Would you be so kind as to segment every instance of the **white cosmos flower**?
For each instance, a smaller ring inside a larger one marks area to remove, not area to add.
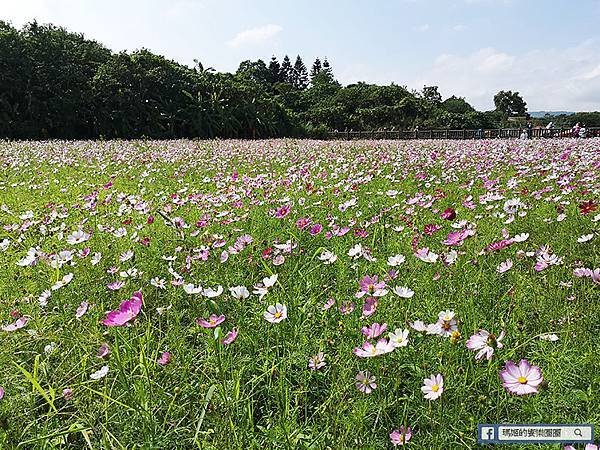
[[[555,342],[559,340],[559,338],[556,334],[548,333],[544,333],[546,334],[541,334],[538,339],[550,341],[551,342]]]
[[[134,256],[134,252],[131,250],[127,250],[127,251],[121,254],[119,259],[121,262],[125,262],[132,258]]]
[[[192,295],[193,294],[199,294],[202,292],[202,288],[200,285],[196,286],[192,283],[184,283],[183,286],[184,291],[188,294]]]
[[[522,233],[514,236],[512,239],[515,242],[522,242],[526,241],[529,237],[529,233]]]
[[[399,328],[392,332],[388,333],[389,342],[394,348],[405,347],[408,345],[408,338],[409,330],[405,329],[403,330]]]
[[[579,243],[584,243],[589,241],[594,237],[594,233],[590,233],[590,234],[583,235],[578,238],[577,241]]]
[[[10,244],[10,240],[6,238],[1,241],[0,242],[0,251],[4,251],[3,252],[7,250]]]
[[[73,273],[68,273],[70,274],[65,275],[62,279],[57,281],[50,289],[54,291],[59,289],[65,286],[71,281],[73,277]]]
[[[166,287],[166,280],[162,279],[158,277],[155,277],[151,279],[150,284],[159,289],[163,289],[163,291]]]
[[[318,258],[326,264],[329,265],[329,264],[333,264],[339,258],[334,253],[328,250],[324,250],[319,256]]]
[[[51,291],[49,290],[45,290],[40,295],[38,299],[38,302],[41,307],[43,307],[47,306],[48,300],[51,296]]]
[[[263,281],[263,285],[267,288],[274,286],[278,278],[278,276],[277,274],[273,274],[272,276],[264,278],[262,281]]]
[[[287,307],[279,303],[275,304],[277,305],[272,305],[267,308],[263,315],[264,319],[271,323],[278,323],[282,321],[287,318]]]
[[[427,331],[427,326],[423,321],[419,320],[409,323],[410,327],[419,332],[423,332]]]
[[[109,370],[109,366],[105,365],[106,366],[102,366],[99,370],[95,372],[90,375],[90,378],[94,380],[98,380],[103,378],[108,374]]]
[[[30,248],[27,253],[27,254],[23,259],[19,260],[16,264],[22,267],[33,265],[36,262],[37,258],[37,250],[34,248]]]
[[[248,289],[244,286],[233,286],[235,287],[230,287],[229,290],[232,296],[233,297],[239,300],[246,299],[250,296],[250,293]]]
[[[73,245],[81,243],[86,241],[90,239],[91,235],[87,233],[80,229],[80,230],[75,231],[69,235],[67,237],[67,242],[68,244]]]
[[[413,297],[414,293],[414,291],[413,291],[407,287],[405,287],[395,286],[392,291],[397,295],[402,298],[409,298]]]
[[[91,259],[91,263],[93,266],[97,265],[100,261],[102,257],[101,253],[97,252],[96,252],[92,255]]]
[[[400,265],[405,262],[405,256],[401,254],[399,254],[392,256],[388,257],[388,258],[387,262],[388,266],[395,267]]]
[[[203,291],[203,295],[208,298],[215,298],[219,296],[223,293],[223,288],[221,285],[217,286],[216,290],[209,287],[204,289]]]
[[[507,259],[507,260],[501,263],[497,266],[497,272],[501,274],[506,272],[512,268],[513,267],[513,263],[511,259]]]

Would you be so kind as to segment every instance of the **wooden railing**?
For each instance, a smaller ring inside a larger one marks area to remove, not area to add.
[[[357,139],[401,139],[405,140],[410,139],[480,139],[503,138],[520,138],[523,129],[515,128],[508,129],[451,130],[388,131],[390,130],[376,131],[334,131],[327,134],[327,139],[344,139],[348,140]],[[529,131],[529,138],[557,138],[574,137],[573,133],[571,129],[556,128],[553,129],[537,128]],[[586,128],[586,137],[600,137],[600,127],[593,127],[591,128]]]

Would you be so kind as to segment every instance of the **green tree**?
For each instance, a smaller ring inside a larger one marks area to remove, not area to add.
[[[522,116],[526,114],[527,110],[526,103],[518,92],[506,91],[499,91],[494,97],[494,102],[496,109],[506,117],[517,116]]]
[[[282,61],[280,72],[280,82],[286,83],[294,85],[294,70],[288,55],[285,55]]]
[[[322,70],[322,66],[321,62],[319,58],[316,58],[312,66],[310,73],[310,82],[312,83],[315,78]]]
[[[269,83],[274,84],[283,81],[282,76],[281,70],[281,66],[274,54],[271,59],[268,67],[269,73]]]
[[[241,62],[237,70],[236,74],[241,77],[252,81],[265,86],[269,84],[271,79],[270,73],[271,73],[269,69],[263,60],[260,59],[256,61],[252,61],[248,60]]]
[[[307,69],[302,60],[300,56],[301,55],[297,55],[294,66],[293,71],[294,69],[294,86],[298,89],[305,90],[308,86],[309,81]]]
[[[452,113],[464,114],[466,113],[475,112],[475,110],[465,99],[461,97],[452,96],[444,100],[441,104],[441,108],[446,111]]]

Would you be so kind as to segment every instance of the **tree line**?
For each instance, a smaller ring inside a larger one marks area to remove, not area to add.
[[[219,73],[197,61],[194,67],[182,65],[144,49],[132,52],[114,53],[99,43],[56,26],[32,22],[20,29],[0,20],[0,138],[22,139],[69,138],[171,138],[188,137],[261,138],[286,136],[319,137],[329,130],[357,130],[429,128],[497,128],[511,116],[526,113],[526,105],[517,92],[500,92],[495,99],[496,111],[478,112],[462,98],[452,96],[443,100],[435,85],[416,92],[395,84],[382,86],[360,82],[343,87],[336,79],[329,61],[316,58],[309,71],[299,54],[293,62],[286,54],[280,63],[275,55],[267,64],[263,60],[243,61],[235,73]]]

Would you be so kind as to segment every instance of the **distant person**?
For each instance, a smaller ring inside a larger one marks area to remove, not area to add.
[[[585,125],[586,124],[582,124],[579,130],[579,132],[578,134],[580,138],[585,138],[586,136],[587,131]]]
[[[572,133],[573,137],[578,137],[579,135],[580,129],[581,127],[579,122],[577,122],[572,128]]]
[[[553,121],[550,121],[545,128],[546,132],[545,131],[546,136],[553,137],[554,133],[554,126]]]
[[[526,130],[524,129],[521,130],[520,139],[522,140],[526,140],[528,139],[528,135]]]
[[[527,128],[527,138],[530,139],[532,138],[532,131],[533,127],[531,122],[528,122],[526,126]]]

